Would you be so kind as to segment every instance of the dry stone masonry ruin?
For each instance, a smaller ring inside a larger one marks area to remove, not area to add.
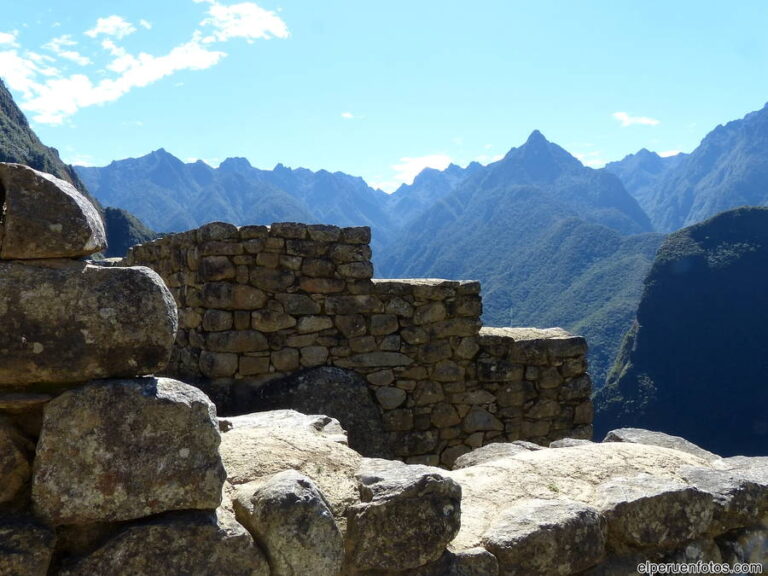
[[[196,372],[229,362],[237,368],[226,376],[260,389],[266,383],[235,378],[245,358],[269,359],[282,350],[298,350],[298,366],[312,367],[322,353],[303,350],[315,347],[367,376],[363,391],[402,390],[406,397],[388,411],[409,410],[415,424],[405,432],[456,431],[463,444],[479,432],[476,450],[457,456],[451,470],[363,456],[349,446],[346,432],[334,418],[278,409],[220,419],[211,400],[196,386],[152,375],[165,369],[178,328],[175,301],[158,274],[143,267],[103,267],[81,260],[103,247],[103,226],[94,208],[66,183],[18,165],[0,164],[0,559],[0,576],[618,576],[635,575],[640,562],[751,563],[768,569],[768,458],[720,458],[679,438],[636,429],[615,430],[601,443],[564,437],[545,447],[529,442],[489,442],[520,434],[526,421],[532,438],[543,442],[565,422],[573,430],[586,430],[576,414],[589,379],[583,376],[583,341],[558,332],[494,331],[452,334],[451,321],[477,325],[478,287],[470,283],[343,280],[345,293],[271,291],[248,284],[254,267],[246,265],[247,283],[211,282],[222,288],[184,286],[183,275],[171,280],[176,297],[185,293],[181,336],[205,345],[217,339],[264,338],[270,346],[255,352],[176,345],[172,369]],[[215,289],[246,294],[246,306],[209,308],[229,313],[233,329],[209,330],[190,328],[190,314],[206,317],[192,302]],[[265,309],[292,325],[266,332],[253,326],[264,321],[248,299],[260,293]],[[513,428],[469,430],[464,425],[472,411],[484,413]],[[359,335],[341,338],[338,317],[363,317]],[[452,408],[462,425],[432,426],[438,405]],[[306,297],[302,314],[268,303],[296,294]],[[333,295],[372,307],[327,311]],[[408,328],[424,340],[386,350],[385,339],[404,338]],[[418,387],[435,382],[436,402],[418,403]],[[336,239],[365,238],[368,232],[325,229]],[[272,341],[311,335],[301,346],[272,347]],[[200,232],[207,242],[223,242],[212,236],[227,228],[217,224]],[[425,358],[421,351],[434,344],[446,352]],[[319,318],[320,329],[301,331],[308,319]],[[174,239],[152,245],[162,252],[173,245]],[[368,338],[366,347],[353,349],[354,338]],[[536,405],[552,417],[529,416]],[[341,376],[328,366],[323,374],[327,380]],[[428,414],[430,426],[416,425],[420,414]],[[234,355],[209,360],[206,353]],[[461,394],[474,394],[482,400],[467,401]],[[397,358],[399,363],[381,364],[381,358]],[[457,367],[442,373],[445,360]],[[430,311],[430,321],[414,320]],[[464,381],[465,390],[450,389]]]
[[[445,466],[473,448],[500,441],[531,440],[545,445],[562,437],[591,438],[592,427],[591,385],[586,371],[584,339],[559,330],[482,328],[479,282],[420,279],[402,280],[373,279],[369,229],[290,223],[240,227],[217,223],[132,248],[125,264],[150,266],[164,278],[179,305],[180,325],[168,374],[175,377],[209,380],[228,389],[230,400],[217,402],[221,408],[237,411],[238,400],[267,383],[303,369],[329,365],[364,375],[383,416],[383,424],[393,454],[409,462]]]

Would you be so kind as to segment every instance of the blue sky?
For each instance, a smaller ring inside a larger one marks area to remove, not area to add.
[[[98,166],[163,147],[183,160],[203,159],[213,165],[230,156],[246,156],[256,167],[271,168],[277,163],[352,173],[390,191],[428,165],[487,163],[522,143],[535,128],[592,167],[647,147],[661,153],[692,150],[711,128],[762,107],[768,99],[768,3],[761,0],[729,2],[485,0],[467,1],[258,0],[158,0],[51,2],[24,0],[3,11],[0,27],[0,74],[45,144],[57,147],[65,161]]]

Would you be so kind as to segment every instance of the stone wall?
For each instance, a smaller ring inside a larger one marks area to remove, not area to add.
[[[583,438],[591,437],[591,385],[585,368],[586,341],[558,329],[543,330],[481,327],[480,283],[429,279],[395,280],[373,279],[369,229],[283,223],[240,227],[214,222],[199,229],[174,235],[131,249],[125,264],[150,266],[162,276],[175,296],[179,310],[179,330],[168,374],[190,380],[207,380],[220,390],[254,388],[302,369],[329,365],[363,374],[379,406],[394,454],[410,462],[449,465],[461,454],[494,441],[528,440],[543,444],[567,436]],[[213,394],[220,406],[227,401]]]

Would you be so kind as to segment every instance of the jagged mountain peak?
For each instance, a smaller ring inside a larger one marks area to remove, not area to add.
[[[251,164],[246,158],[242,157],[231,157],[226,159],[220,164],[219,169],[225,172],[240,172],[249,170],[253,168]]]

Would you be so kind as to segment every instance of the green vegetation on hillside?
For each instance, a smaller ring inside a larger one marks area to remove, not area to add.
[[[605,388],[596,395],[597,435],[617,426],[635,426],[660,430],[685,437],[713,451],[724,454],[764,454],[768,445],[768,388],[765,377],[768,372],[768,341],[764,333],[768,320],[768,208],[742,208],[723,213],[707,221],[672,234],[662,246],[647,278],[635,325],[627,336]]]

